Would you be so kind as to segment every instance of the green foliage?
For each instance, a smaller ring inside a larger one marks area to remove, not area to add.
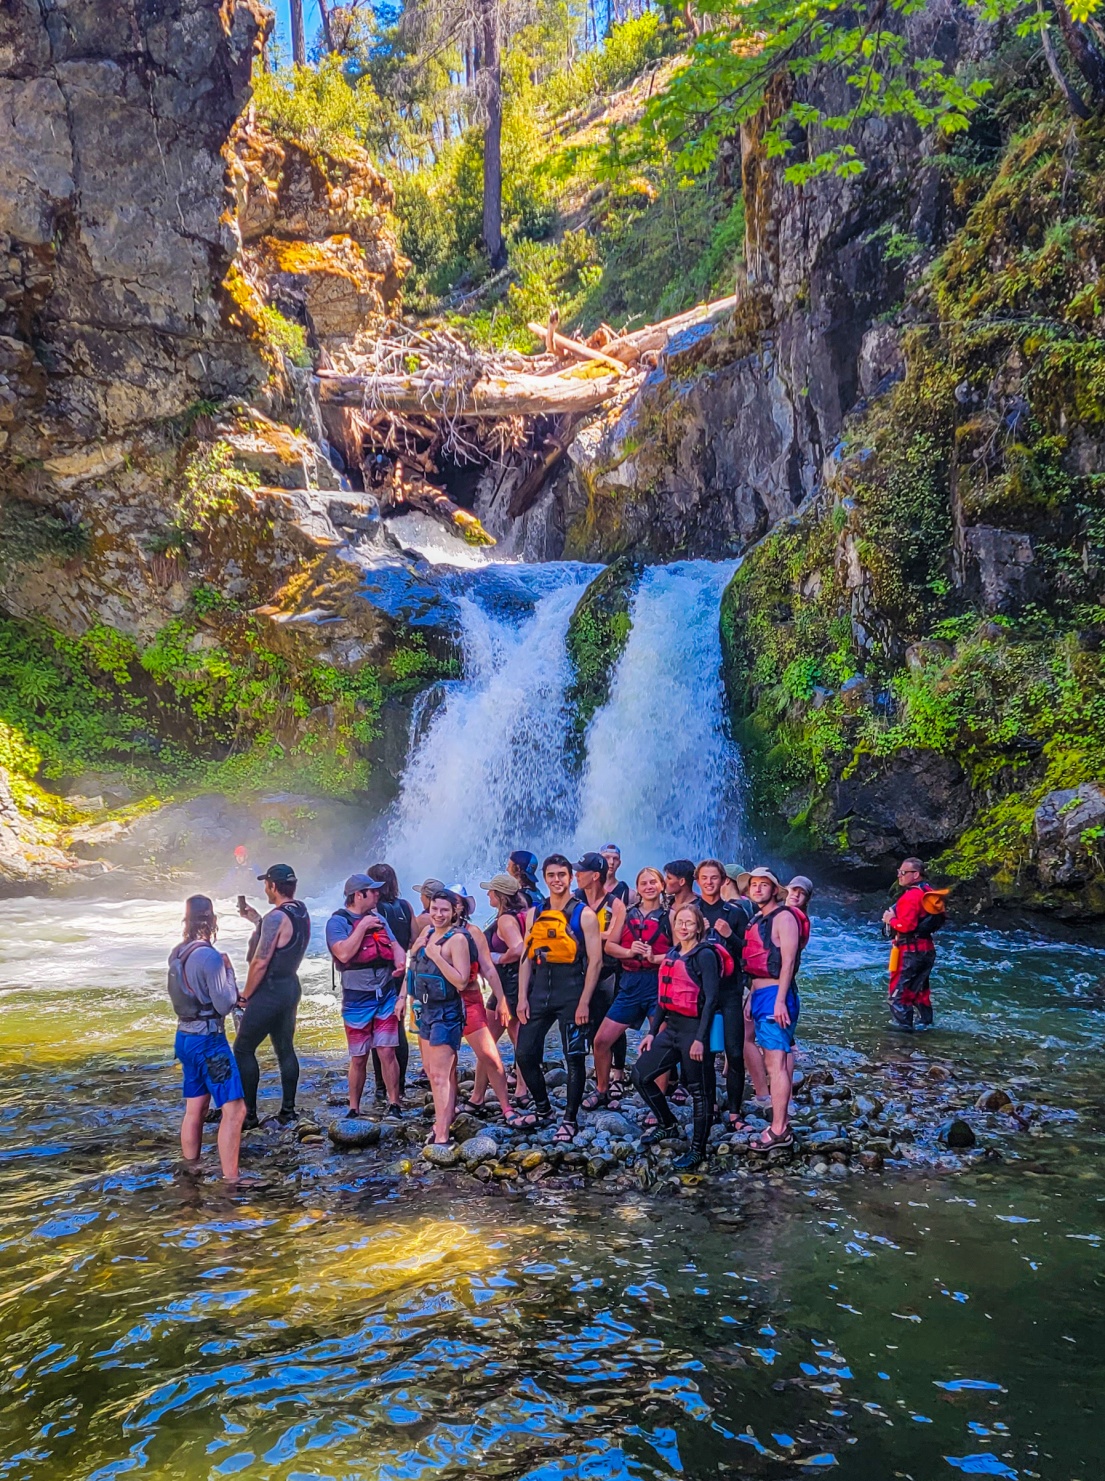
[[[653,63],[672,52],[675,36],[657,14],[647,10],[640,16],[613,26],[602,48],[586,52],[569,66],[553,70],[542,87],[543,100],[553,118],[596,102],[605,102],[609,95],[626,85]]]
[[[87,553],[89,542],[88,532],[82,526],[73,524],[46,508],[22,499],[9,497],[0,501],[0,578],[8,570],[19,564],[34,564],[47,559],[63,562],[80,558]]]
[[[258,309],[258,317],[264,333],[272,345],[284,354],[293,365],[302,368],[311,366],[312,360],[307,343],[306,332],[303,326],[288,319],[273,305],[265,304]]]
[[[574,764],[581,764],[584,752],[583,739],[593,716],[608,700],[613,672],[624,649],[631,629],[630,607],[642,570],[640,564],[621,556],[588,586],[570,620],[566,644],[573,671],[573,679],[566,698],[573,720],[568,753]]]
[[[351,83],[344,74],[340,58],[333,54],[320,60],[319,65],[255,72],[253,98],[258,114],[278,136],[294,139],[317,151],[325,151],[339,157],[353,144],[359,144],[377,153],[385,139],[386,112],[370,78],[364,76]]]

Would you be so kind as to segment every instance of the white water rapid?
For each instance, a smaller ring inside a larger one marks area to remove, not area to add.
[[[388,831],[386,853],[405,885],[428,875],[466,884],[473,893],[480,879],[502,869],[511,850],[525,846],[539,853],[563,847],[572,836],[575,784],[564,763],[564,739],[568,724],[564,691],[571,676],[564,642],[570,617],[589,581],[598,573],[595,567],[555,564],[538,567],[513,566],[492,568],[458,600],[465,677],[445,685],[427,724],[425,706],[414,714],[412,751]]]
[[[511,849],[583,851],[614,841],[621,847],[628,879],[645,863],[662,864],[673,857],[739,856],[740,805],[744,788],[739,756],[727,738],[720,667],[719,602],[734,564],[694,561],[647,569],[633,602],[631,633],[612,680],[610,699],[589,726],[583,776],[574,775],[563,757],[569,719],[564,696],[571,674],[564,643],[571,613],[598,568],[566,564],[490,566],[469,581],[458,601],[464,676],[425,695],[413,716],[411,753],[387,829],[386,854],[407,889],[427,875],[465,883],[474,894],[481,879],[502,868]]]
[[[594,716],[588,732],[575,842],[580,851],[615,842],[622,851],[628,877],[646,862],[659,866],[674,858],[700,859],[719,852],[726,861],[740,857],[739,832],[743,781],[739,753],[728,739],[721,672],[719,608],[722,593],[736,564],[689,561],[647,568],[633,601],[631,634],[612,680],[609,702]]]

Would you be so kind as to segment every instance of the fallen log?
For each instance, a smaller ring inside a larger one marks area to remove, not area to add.
[[[470,545],[491,546],[497,543],[475,515],[457,505],[440,488],[421,480],[408,483],[402,479],[402,466],[397,463],[393,480],[387,489],[380,491],[379,501],[381,514],[398,513],[408,508],[426,513],[442,523],[452,525]]]
[[[317,377],[322,405],[353,407],[369,413],[376,410],[446,417],[481,419],[586,413],[599,407],[621,388],[612,371],[600,376],[569,372],[547,376],[518,373],[483,375],[472,381],[442,381],[416,375],[388,375],[366,376],[320,372]]]
[[[722,315],[735,307],[737,300],[736,294],[699,306],[671,318],[622,335],[604,345],[604,353],[627,364],[635,364],[644,353],[663,351],[673,335],[684,329]]]
[[[624,375],[626,370],[625,364],[600,350],[591,347],[586,344],[557,332],[552,326],[551,315],[548,327],[535,322],[529,322],[527,326],[531,332],[540,337],[546,337],[547,344],[550,340],[553,349],[562,353],[571,354],[588,361],[608,365],[617,375]]]

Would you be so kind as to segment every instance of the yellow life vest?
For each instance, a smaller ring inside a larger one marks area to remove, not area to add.
[[[538,913],[526,937],[525,947],[528,958],[540,965],[565,965],[574,963],[581,959],[585,949],[580,921],[583,909],[582,903],[574,902],[565,913],[547,906]]]

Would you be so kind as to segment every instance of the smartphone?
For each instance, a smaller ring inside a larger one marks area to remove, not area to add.
[[[240,915],[244,914],[247,907],[246,895],[240,893],[237,898],[237,908]]]

